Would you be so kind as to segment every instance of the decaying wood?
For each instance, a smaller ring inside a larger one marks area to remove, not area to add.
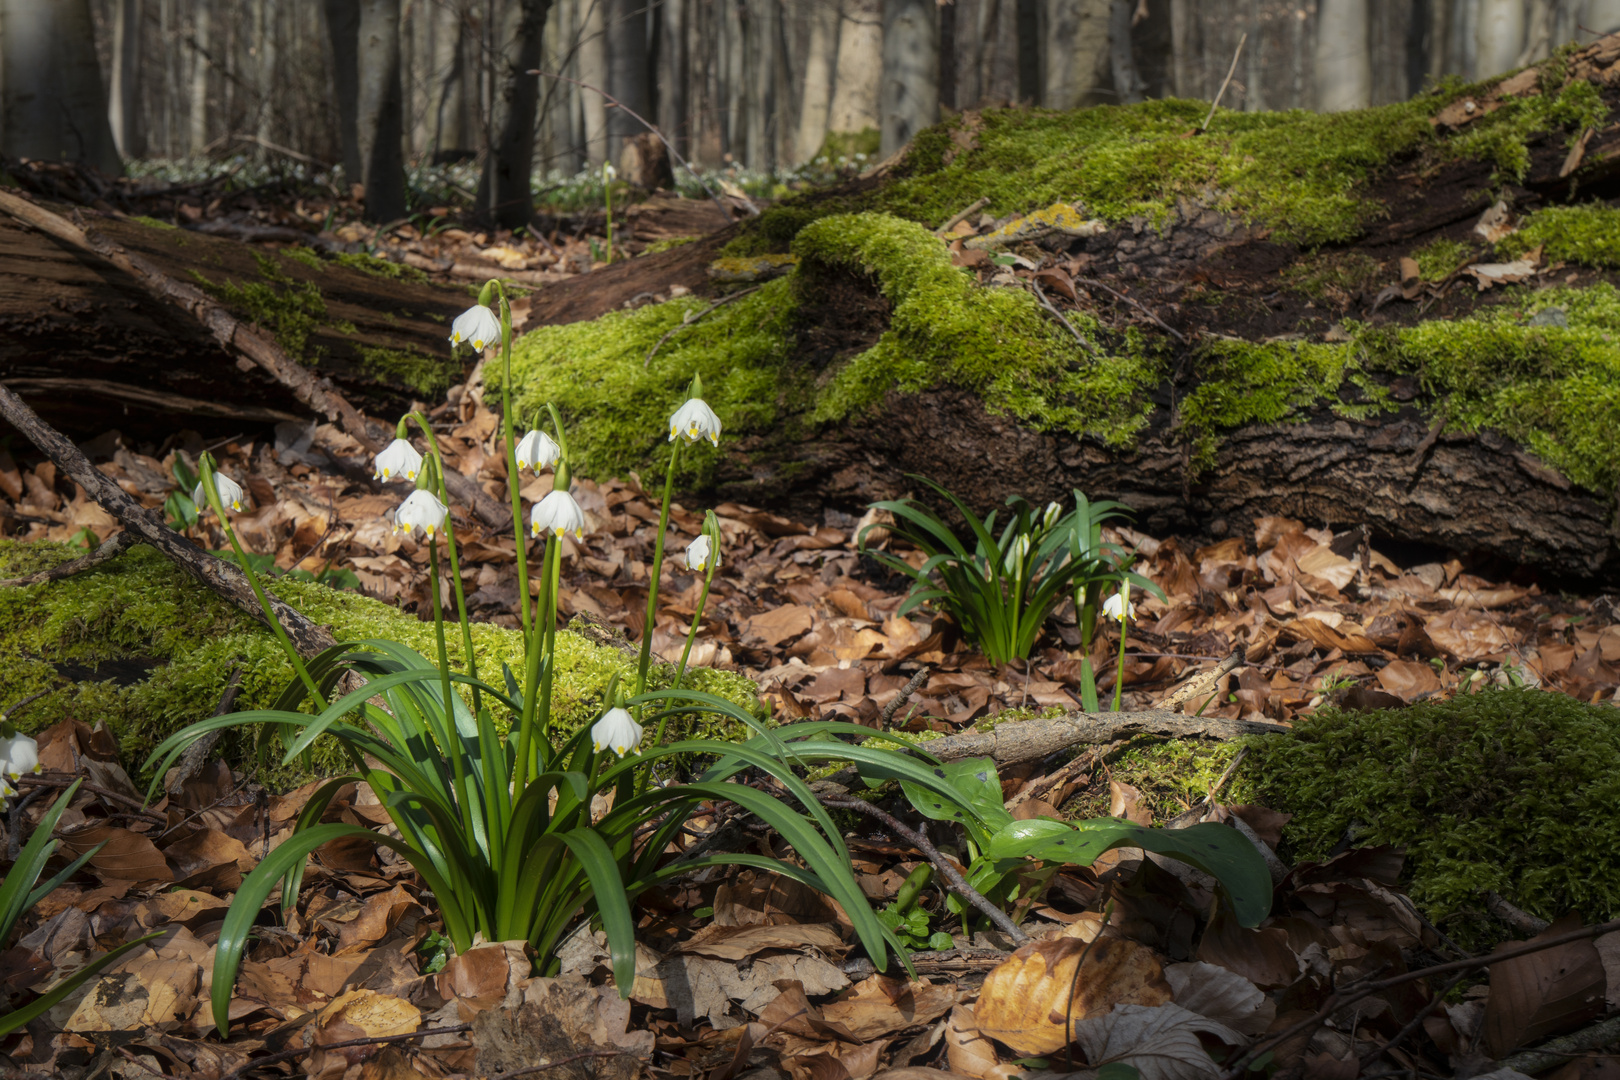
[[[93,551],[82,557],[63,564],[18,577],[0,580],[0,588],[29,586],[68,577],[105,562],[121,554],[138,541],[136,535],[128,530],[117,533],[103,542]]]
[[[925,747],[929,753],[946,760],[988,756],[1003,765],[1040,759],[1078,745],[1094,745],[1142,735],[1152,735],[1170,738],[1208,738],[1224,740],[1250,735],[1282,733],[1292,730],[1285,725],[1189,715],[1158,709],[1134,712],[1076,712],[1048,720],[1015,721],[998,724],[985,731],[971,730],[928,742]]]
[[[1214,689],[1222,676],[1245,665],[1247,645],[1239,641],[1231,654],[1222,660],[1212,669],[1199,673],[1175,689],[1157,704],[1159,709],[1173,710],[1184,702]]]
[[[10,192],[0,191],[0,209],[61,243],[104,259],[139,285],[150,296],[185,312],[205,328],[217,343],[249,365],[262,370],[312,412],[337,425],[373,454],[389,441],[389,427],[365,418],[332,384],[292,358],[267,332],[243,321],[196,286],[177,280],[148,258],[125,248],[100,231],[82,228],[67,219]],[[450,470],[444,478],[453,498],[469,507],[487,526],[503,529],[511,525],[510,510],[492,499],[472,480]],[[251,407],[229,407],[221,415],[260,420],[292,418],[290,414]],[[208,413],[208,409],[187,409],[192,412]],[[125,387],[125,392],[139,392],[139,388]]]
[[[61,472],[82,487],[87,495],[114,517],[127,532],[154,547],[204,585],[261,622],[266,618],[244,573],[238,567],[202,549],[167,526],[158,512],[142,507],[107,476],[96,469],[76,445],[41,420],[18,396],[0,385],[0,414],[23,434],[51,460]],[[310,657],[337,644],[331,633],[269,593],[272,609],[300,653]]]

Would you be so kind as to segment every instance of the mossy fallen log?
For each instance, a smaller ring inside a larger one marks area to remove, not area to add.
[[[1188,137],[1208,106],[1175,100],[1066,113],[1014,109],[962,115],[923,133],[886,173],[783,201],[728,242],[728,255],[785,252],[799,259],[792,272],[688,325],[711,301],[694,295],[611,315],[586,305],[588,281],[551,290],[542,319],[595,321],[542,327],[519,342],[515,373],[527,408],[557,400],[592,473],[658,472],[668,458],[646,417],[673,409],[696,373],[732,435],[720,453],[683,455],[684,484],[811,514],[905,493],[911,471],[943,480],[983,512],[1011,493],[1061,499],[1073,488],[1134,504],[1147,531],[1205,540],[1246,533],[1255,518],[1275,513],[1460,552],[1479,551],[1571,578],[1616,577],[1614,492],[1620,483],[1620,250],[1620,209],[1600,200],[1620,193],[1620,132],[1609,120],[1620,97],[1620,36],[1479,87],[1448,84],[1409,102],[1349,114],[1219,113],[1207,134]],[[1077,303],[1057,322],[1016,267],[975,272],[985,253],[949,249],[930,229],[982,197],[1000,224],[1017,214],[1072,206],[1098,228],[1037,230],[1006,253],[1057,268],[1042,289],[1072,280]],[[1539,253],[1544,274],[1483,292],[1460,267]],[[1473,225],[1495,200],[1507,203],[1521,228],[1493,245]],[[616,290],[656,291],[683,251],[668,265],[624,268]],[[1419,264],[1420,278],[1401,289],[1403,256]]]
[[[42,690],[45,694],[12,717],[27,732],[71,716],[92,726],[103,721],[118,739],[126,762],[135,771],[159,740],[214,712],[234,669],[242,671],[238,710],[268,707],[295,675],[270,632],[201,586],[151,548],[140,546],[89,570],[61,580],[0,592],[0,712]],[[341,643],[380,637],[401,642],[430,657],[436,653],[432,626],[370,597],[280,577],[272,585],[279,596],[312,620],[329,628]],[[633,676],[636,656],[566,630],[559,632],[554,722],[567,731],[595,718],[609,678]],[[472,634],[480,675],[499,685],[503,662],[521,670],[522,648],[518,632],[475,623]],[[84,552],[68,544],[0,542],[0,578],[15,577],[68,561]],[[694,668],[693,685],[764,715],[751,680],[737,674]],[[277,749],[257,779],[272,787],[308,778],[303,766],[281,767]],[[244,767],[254,756],[252,732],[237,732],[219,750],[235,767]],[[318,749],[312,769],[319,774],[344,767],[336,746]],[[451,664],[464,669],[459,635],[448,635]],[[673,670],[660,664],[653,684],[666,685]]]

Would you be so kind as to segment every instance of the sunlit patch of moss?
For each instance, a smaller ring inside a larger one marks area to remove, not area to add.
[[[0,669],[0,709],[42,689],[50,692],[17,714],[18,725],[31,732],[70,715],[91,724],[104,720],[120,742],[127,765],[137,769],[162,738],[214,712],[233,668],[243,672],[238,709],[266,707],[295,676],[271,633],[199,585],[150,548],[138,547],[98,568],[53,583],[0,591],[0,653],[13,661]],[[401,642],[428,657],[437,655],[433,626],[375,600],[314,583],[277,579],[274,591],[313,621],[330,627],[341,642],[380,638]],[[553,722],[570,732],[595,719],[609,678],[633,676],[635,657],[564,630],[558,634],[558,673],[554,687]],[[474,624],[473,639],[480,675],[500,686],[502,662],[521,671],[521,635],[487,624]],[[0,541],[0,576],[11,576],[58,564],[83,553],[70,545]],[[124,658],[145,658],[158,664],[144,679],[124,687],[91,679],[69,683],[58,675],[52,663],[91,665]],[[717,694],[763,717],[752,682],[738,674],[700,669],[689,673],[690,686]],[[251,759],[252,734],[229,734],[220,751],[238,767]],[[324,740],[316,750],[314,771],[330,773],[346,767],[337,745]],[[302,782],[310,774],[300,766],[273,766],[258,777],[267,784]],[[459,634],[450,634],[446,643],[453,666],[465,666]],[[703,719],[702,730],[735,736],[736,725]],[[668,686],[673,669],[659,664],[652,680],[653,688]]]
[[[1454,158],[1491,161],[1497,168],[1497,182],[1523,181],[1531,162],[1528,142],[1545,131],[1568,130],[1571,141],[1587,128],[1604,126],[1609,110],[1596,86],[1581,78],[1560,89],[1561,77],[1553,74],[1560,64],[1556,62],[1544,72],[1542,93],[1504,99],[1501,107],[1444,142],[1444,155]]]
[[[1282,279],[1290,289],[1313,298],[1325,297],[1335,290],[1348,295],[1354,295],[1377,283],[1384,274],[1383,264],[1361,252],[1323,251],[1301,258],[1283,270]]]
[[[1518,231],[1501,240],[1497,248],[1505,258],[1514,258],[1538,246],[1544,246],[1544,260],[1562,261],[1595,268],[1620,269],[1620,210],[1600,203],[1575,206],[1549,206],[1530,213]]]
[[[701,239],[701,236],[693,235],[689,236],[679,236],[669,237],[654,241],[646,247],[643,254],[655,254],[674,249]]]
[[[383,259],[364,252],[336,254],[334,261],[340,265],[355,269],[374,277],[391,280],[420,283],[430,280],[428,275],[420,269],[401,263]]]
[[[460,374],[461,365],[448,356],[435,356],[412,349],[392,349],[384,347],[361,345],[359,349],[361,367],[369,374],[376,378],[400,384],[412,390],[424,401],[436,401],[448,390],[453,378]]]
[[[248,319],[266,329],[291,356],[307,362],[314,358],[305,354],[309,338],[326,318],[327,310],[319,289],[313,282],[300,282],[283,271],[274,259],[261,253],[254,253],[262,280],[239,283],[228,279],[219,285],[196,270],[191,271],[193,277],[206,292],[235,309]]]
[[[730,256],[717,259],[708,266],[708,274],[712,279],[722,282],[748,282],[776,276],[787,271],[797,262],[797,256],[789,254],[777,254],[768,253],[748,257]]]
[[[1105,779],[1127,784],[1143,792],[1142,804],[1159,823],[1178,815],[1208,795],[1240,748],[1237,743],[1194,740],[1165,740],[1143,736],[1129,743],[1118,756],[1096,770]],[[1094,782],[1084,791],[1072,797],[1061,809],[1066,818],[1108,817],[1110,794],[1107,782]]]
[[[1464,947],[1479,944],[1500,933],[1483,914],[1479,893],[1493,889],[1527,911],[1550,920],[1574,909],[1592,923],[1620,916],[1620,820],[1612,810],[1620,801],[1620,711],[1609,705],[1586,705],[1564,695],[1534,690],[1500,690],[1381,712],[1320,711],[1285,736],[1249,739],[1250,752],[1234,783],[1233,800],[1257,802],[1295,815],[1284,831],[1286,856],[1321,859],[1353,825],[1360,844],[1396,843],[1408,851],[1409,894]]]
[[[324,270],[327,264],[315,251],[304,245],[295,245],[287,248],[281,249],[280,254],[283,258],[291,259],[311,269],[318,270]]]
[[[180,227],[175,224],[152,217],[144,215],[134,216],[130,219],[148,227],[163,230],[176,230]]]
[[[1475,259],[1475,247],[1460,241],[1438,238],[1423,247],[1411,252],[1411,258],[1418,264],[1420,277],[1427,281],[1441,281]]]

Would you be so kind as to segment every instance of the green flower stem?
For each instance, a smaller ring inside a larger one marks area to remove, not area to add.
[[[518,724],[517,773],[516,779],[519,790],[544,769],[544,752],[539,744],[549,734],[550,694],[555,661],[555,630],[548,633],[545,626],[537,621],[534,638],[526,654],[523,711]],[[535,614],[539,620],[542,610],[549,613],[551,627],[555,625],[557,573],[560,568],[560,537],[548,536],[543,563],[540,607]]]
[[[459,622],[461,628],[468,675],[474,680],[478,679],[476,661],[459,562],[452,514],[447,512],[445,520],[446,545]],[[451,502],[444,477],[444,466],[431,425],[421,413],[413,412],[408,415],[422,430],[436,468],[437,494],[448,510]],[[473,711],[476,716],[482,711],[481,693],[475,682],[473,686]]]
[[[235,553],[238,561],[266,617],[267,622],[288,656],[295,670],[306,687],[318,711],[328,703],[309,673],[302,659],[276,615],[263,588],[230,523],[219,497],[211,460],[205,454],[201,461],[201,477],[204,493]]]
[[[703,581],[699,599],[686,638],[673,687],[677,689],[681,686],[691,650],[704,613],[718,559],[717,545],[709,560],[709,565]]]
[[[649,585],[649,593],[639,659],[636,689],[636,696],[644,693],[650,664],[651,644],[655,623],[657,603],[675,472],[679,454],[680,442],[677,438],[671,445],[671,451],[664,489]]]
[[[560,588],[561,537],[556,537],[548,552],[548,559],[545,571],[547,584],[545,592],[545,624],[541,628],[547,661],[542,672],[540,693],[537,703],[537,723],[539,734],[533,753],[536,758],[535,776],[541,771],[541,743],[549,749],[550,708],[552,688],[556,669],[556,618]]]
[[[430,555],[430,592],[438,652],[439,670],[444,703],[447,737],[453,744],[444,748],[453,765],[458,807],[466,837],[470,839],[475,834],[467,792],[466,768],[460,734],[455,717],[455,698],[451,683],[443,615],[439,586],[440,569],[437,546],[430,535],[428,541]]]
[[[491,284],[499,293],[500,313],[502,332],[501,356],[503,365],[502,404],[507,477],[513,522],[518,580],[518,605],[521,628],[526,647],[529,643],[531,628],[529,609],[528,575],[520,493],[521,479],[515,455],[516,440],[512,406],[511,340],[512,336],[510,306],[498,279],[492,279]]]
[[[1128,623],[1128,615],[1119,619],[1119,638],[1118,661],[1113,703],[1113,711],[1118,712],[1121,707]],[[1128,607],[1122,610],[1128,612]]]
[[[607,175],[606,164],[604,170],[604,182],[607,250],[606,255],[606,261],[611,264],[613,257],[613,223],[611,189],[612,178]]]

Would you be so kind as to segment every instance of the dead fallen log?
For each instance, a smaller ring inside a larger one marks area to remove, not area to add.
[[[65,474],[85,490],[86,494],[114,517],[129,535],[151,545],[205,586],[262,623],[265,616],[243,570],[201,548],[167,526],[158,512],[146,509],[91,464],[78,447],[39,418],[17,395],[0,385],[0,415],[23,434]],[[309,657],[337,644],[332,634],[268,592],[272,609],[300,653]]]

